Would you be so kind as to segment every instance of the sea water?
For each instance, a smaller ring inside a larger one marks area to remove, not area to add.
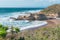
[[[35,21],[30,22],[27,20],[23,20],[15,21],[12,19],[9,18],[11,17],[15,17],[16,18],[20,15],[26,15],[31,13],[35,13],[39,12],[45,8],[0,8],[0,24],[7,26],[5,25],[10,26],[23,27],[24,27],[28,26],[33,25],[42,24],[44,22],[39,21],[41,22],[36,22],[38,24],[35,24],[35,22]]]
[[[39,12],[43,9],[45,8],[0,8],[0,21],[5,21],[9,19],[10,20],[9,18],[11,17],[15,17],[16,18],[20,15],[27,15],[27,14]]]

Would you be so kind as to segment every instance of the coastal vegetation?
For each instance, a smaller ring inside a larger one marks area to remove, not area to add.
[[[60,12],[60,4],[54,4],[56,5],[52,5],[48,7],[41,11],[47,13],[49,14],[50,13],[56,13]]]
[[[11,38],[13,38],[14,33],[16,33],[20,32],[19,28],[15,27],[12,26],[10,31],[8,26],[2,26],[4,25],[0,24],[0,40],[7,40],[6,36],[7,38],[7,36],[11,36]],[[7,35],[7,34],[11,34],[12,35]],[[12,39],[11,39],[11,40],[12,40]]]
[[[60,4],[54,4],[56,5],[52,5],[48,7],[41,11],[41,13],[45,14],[53,18],[54,17],[60,17]]]
[[[13,32],[13,34],[11,36],[12,36],[12,39],[11,38],[9,40],[59,40],[60,39],[60,25],[53,26],[49,28],[49,27],[42,27],[34,30],[26,30],[26,31],[19,32],[18,28],[15,29],[17,30],[17,33],[15,34],[15,32]],[[7,39],[6,36],[8,34],[6,32],[7,27],[5,28],[5,27],[1,27],[1,25],[0,26],[1,29],[0,29],[0,40],[4,40]],[[3,30],[2,28],[4,28]],[[16,34],[18,34],[16,35]]]
[[[59,40],[60,38],[60,33],[59,35],[60,31],[60,26],[59,25],[54,27],[49,28],[43,27],[33,31],[28,31],[23,33],[24,35],[25,40]],[[20,36],[21,36],[21,35],[20,34]]]
[[[0,35],[1,37],[5,37],[7,33],[5,32],[9,29],[8,28],[7,26],[4,26],[0,24]]]

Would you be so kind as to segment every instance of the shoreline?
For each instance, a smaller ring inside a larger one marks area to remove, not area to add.
[[[37,27],[24,30],[23,30],[20,32],[31,31],[37,30],[41,28],[53,28],[57,26],[58,25],[60,25],[60,20],[56,19],[51,19],[53,20],[44,20],[48,23],[46,24],[41,26],[37,26]],[[52,26],[53,25],[55,26]]]
[[[40,24],[34,25],[23,27],[19,30],[23,31],[26,30],[33,29],[43,26],[47,25],[48,24],[45,20],[44,22]]]

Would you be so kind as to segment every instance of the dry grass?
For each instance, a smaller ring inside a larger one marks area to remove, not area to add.
[[[53,28],[49,27],[51,28],[47,27],[49,28],[44,27],[37,29],[33,31],[32,30],[30,31],[23,32],[19,35],[22,36],[26,39],[24,40],[59,40],[60,38],[60,34],[59,36],[60,30],[60,26],[55,26],[57,27],[51,27]]]

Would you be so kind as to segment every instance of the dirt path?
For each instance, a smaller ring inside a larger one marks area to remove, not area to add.
[[[53,20],[47,20],[48,24],[47,23],[46,27],[52,27],[60,24],[60,20],[56,19],[51,19]]]

